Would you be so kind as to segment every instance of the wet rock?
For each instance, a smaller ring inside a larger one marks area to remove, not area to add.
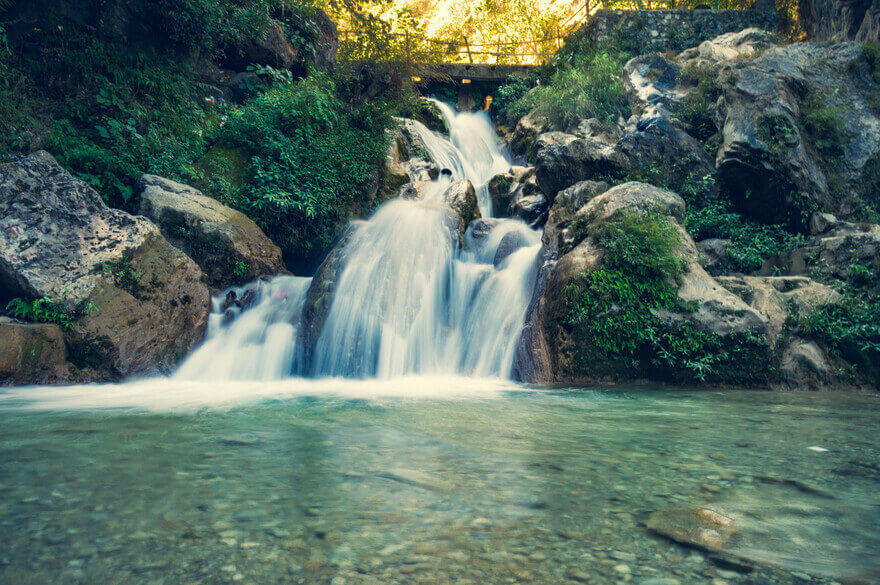
[[[577,212],[595,197],[607,191],[610,187],[609,183],[592,181],[582,181],[560,192],[549,211],[542,240],[545,247],[553,253],[558,253],[560,249],[570,249],[574,244],[572,235],[567,228]]]
[[[441,197],[453,211],[461,217],[464,226],[468,225],[475,219],[480,218],[480,213],[474,187],[468,180],[454,182],[446,190]]]
[[[589,179],[596,175],[605,176],[621,175],[628,166],[628,162],[614,147],[612,143],[599,137],[582,137],[560,132],[549,132],[539,136],[535,144],[536,160],[536,180],[539,188],[552,202],[560,191],[578,182]]]
[[[43,298],[65,306],[76,317],[64,337],[79,352],[88,352],[92,360],[100,363],[106,375],[123,376],[171,371],[201,337],[207,320],[210,298],[198,265],[169,243],[149,220],[107,207],[93,189],[64,170],[48,153],[40,151],[15,162],[0,165],[0,281],[11,296]]]
[[[53,384],[67,382],[71,379],[70,365],[67,361],[67,353],[63,333],[60,327],[54,324],[32,324],[15,322],[5,317],[0,317],[0,385]]]
[[[549,208],[549,204],[544,195],[539,193],[539,194],[524,196],[518,199],[512,207],[512,215],[523,220],[527,224],[531,227],[537,228],[543,225],[546,221]]]
[[[509,256],[518,250],[529,245],[529,241],[523,233],[519,231],[512,231],[504,235],[496,251],[493,263],[497,267],[501,265]]]
[[[225,66],[242,72],[251,64],[259,64],[281,69],[292,69],[300,64],[300,55],[287,38],[281,23],[275,20],[270,20],[263,25],[262,30],[254,38],[243,43],[239,46],[232,48],[227,52]]]
[[[274,275],[287,273],[279,249],[252,220],[240,212],[224,205],[193,188],[155,175],[143,175],[134,189],[141,199],[140,214],[149,218],[158,226],[168,241],[182,250],[200,266],[208,277],[212,287],[219,289],[255,279],[262,275]]]
[[[682,508],[652,512],[648,518],[646,525],[650,531],[680,543],[710,551],[722,551],[730,547],[738,536],[733,519],[704,508]]]

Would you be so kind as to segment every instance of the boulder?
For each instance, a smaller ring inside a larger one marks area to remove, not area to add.
[[[880,2],[876,0],[803,0],[798,4],[799,22],[812,40],[836,42],[856,40],[862,42],[880,41]]]
[[[249,66],[253,64],[265,65],[280,69],[292,69],[300,64],[300,56],[297,50],[292,46],[285,33],[282,24],[275,20],[268,20],[254,39],[249,39],[238,46],[229,48],[226,52],[226,57],[224,65],[238,71],[243,71]]]
[[[535,143],[539,135],[546,130],[549,125],[547,120],[533,111],[519,120],[509,141],[509,148],[514,155],[521,156],[529,155],[532,147]]]
[[[620,375],[602,370],[603,365],[578,363],[574,356],[583,349],[567,320],[572,289],[584,276],[603,267],[605,252],[597,243],[592,233],[593,228],[624,212],[664,214],[676,227],[681,243],[679,254],[686,264],[686,271],[677,284],[677,293],[682,309],[673,311],[656,311],[655,315],[662,321],[692,325],[701,330],[712,332],[723,341],[745,336],[757,339],[766,338],[770,333],[768,319],[710,277],[698,263],[696,246],[678,222],[684,220],[685,204],[679,195],[642,183],[626,183],[591,198],[575,215],[572,221],[580,221],[586,228],[578,231],[580,240],[574,239],[568,245],[574,247],[554,262],[552,253],[545,247],[544,261],[548,264],[545,286],[530,308],[517,356],[517,375],[525,377],[524,371],[529,372],[535,381],[554,382],[603,379],[607,375]],[[740,373],[731,372],[731,378],[736,379]]]
[[[787,253],[769,258],[758,272],[762,275],[776,274],[791,275],[809,275],[820,282],[831,284],[840,280],[848,280],[855,276],[861,280],[860,284],[875,288],[880,288],[880,224],[855,224],[844,222],[835,222],[828,231],[808,239],[803,246]]]
[[[71,379],[71,367],[67,360],[67,352],[62,328],[54,324],[43,324],[21,323],[0,316],[0,385],[49,384],[65,383]]]
[[[793,339],[785,350],[781,359],[780,370],[782,381],[790,388],[802,390],[812,390],[832,388],[836,385],[840,387],[839,382],[834,375],[824,352],[815,342],[801,339]]]
[[[597,177],[619,176],[624,173],[629,164],[623,155],[615,149],[613,144],[598,136],[585,137],[559,132],[549,132],[539,136],[535,144],[536,162],[536,179],[538,188],[552,203],[558,192],[578,182]]]
[[[158,226],[167,240],[182,250],[201,267],[213,288],[220,289],[253,280],[262,275],[274,275],[286,273],[280,250],[256,224],[239,211],[232,209],[188,186],[153,175],[143,175],[134,189],[141,196],[140,214],[149,218]]]
[[[711,270],[718,267],[726,257],[728,248],[733,244],[730,239],[710,238],[697,243],[698,249],[701,255],[701,262],[704,268]]]
[[[210,308],[210,295],[200,268],[182,252],[170,244],[150,220],[107,207],[95,191],[63,169],[48,153],[40,151],[17,161],[0,165],[0,287],[5,297],[45,298],[66,307],[75,318],[66,338],[78,353],[91,353],[109,376],[120,377],[170,371],[202,337]]]
[[[546,221],[549,207],[549,203],[543,194],[537,192],[537,194],[520,197],[513,205],[511,211],[511,215],[520,219],[531,227],[538,228],[542,226]]]
[[[531,243],[524,233],[518,230],[514,230],[507,233],[502,237],[495,254],[493,261],[494,266],[498,267],[511,255],[522,248],[530,245]]]
[[[880,121],[873,106],[880,97],[880,88],[871,79],[869,65],[861,45],[854,43],[828,45],[798,43],[769,48],[754,59],[723,61],[718,78],[722,95],[715,114],[723,133],[716,161],[721,181],[727,186],[734,201],[740,209],[764,222],[789,224],[805,228],[804,211],[817,209],[846,218],[862,211],[862,198],[876,202],[875,182],[872,170],[880,153]]]
[[[582,181],[560,192],[549,212],[542,240],[545,247],[555,254],[562,248],[569,249],[574,245],[573,238],[567,228],[577,212],[594,198],[607,191],[611,187],[607,182],[588,181]]]
[[[463,227],[469,225],[473,220],[481,217],[475,190],[470,181],[466,180],[453,182],[442,194],[442,200],[463,220]]]
[[[697,47],[684,50],[678,56],[678,61],[690,64],[703,63],[717,63],[723,61],[750,59],[760,55],[764,51],[778,43],[774,35],[767,31],[755,28],[748,28],[741,31],[722,34],[715,38],[703,42]]]
[[[802,276],[766,277],[740,276],[720,276],[715,279],[721,285],[741,298],[751,307],[767,317],[770,325],[770,333],[769,340],[774,344],[792,323],[793,316],[806,314],[819,306],[840,301],[841,295],[832,288]]]

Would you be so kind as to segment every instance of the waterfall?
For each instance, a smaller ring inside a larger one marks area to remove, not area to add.
[[[369,220],[357,223],[345,245],[345,264],[337,278],[331,304],[307,364],[296,341],[310,279],[280,277],[233,290],[239,299],[250,290],[257,292],[248,311],[227,303],[225,294],[217,296],[206,342],[182,366],[176,376],[188,378],[276,379],[293,375],[316,377],[387,378],[409,375],[455,374],[486,377],[511,377],[514,353],[533,287],[536,258],[540,250],[540,234],[516,219],[495,219],[471,225],[462,238],[457,218],[441,197],[452,180],[469,179],[476,189],[481,216],[492,217],[487,184],[493,175],[510,169],[510,157],[502,150],[487,113],[457,113],[443,103],[436,102],[449,126],[449,139],[415,121],[411,126],[436,164],[452,172],[424,185],[419,200],[395,199],[383,204]]]

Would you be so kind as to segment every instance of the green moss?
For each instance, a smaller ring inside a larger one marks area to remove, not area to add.
[[[810,92],[801,104],[801,125],[804,131],[804,136],[809,145],[817,154],[823,158],[826,166],[838,166],[844,154],[849,137],[845,129],[845,123],[843,118],[845,111],[840,107],[828,105],[828,97],[815,92]]]
[[[30,301],[22,298],[14,298],[7,305],[5,310],[7,314],[19,320],[37,323],[51,323],[59,325],[66,330],[72,329],[75,315],[63,305],[53,302],[46,298],[35,299]]]

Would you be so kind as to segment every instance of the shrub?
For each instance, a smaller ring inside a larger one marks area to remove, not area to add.
[[[802,237],[791,233],[781,225],[761,225],[749,220],[719,203],[713,203],[703,207],[689,207],[687,211],[687,230],[696,241],[711,238],[729,239],[731,243],[726,252],[726,256],[713,272],[740,272],[749,273],[759,270],[768,257],[794,249],[802,243]]]
[[[852,362],[862,365],[869,376],[877,377],[880,363],[880,296],[874,295],[858,296],[846,294],[841,302],[820,306],[800,318],[798,324],[802,333],[821,341],[835,353]]]
[[[296,83],[278,87],[258,97],[234,115],[217,135],[220,147],[247,152],[248,161],[243,186],[216,195],[255,220],[284,251],[286,259],[295,265],[314,263],[336,235],[336,226],[347,210],[368,204],[367,196],[376,179],[376,168],[387,150],[386,130],[393,122],[383,107],[368,104],[352,110],[337,97],[333,81],[325,75],[315,75]]]

